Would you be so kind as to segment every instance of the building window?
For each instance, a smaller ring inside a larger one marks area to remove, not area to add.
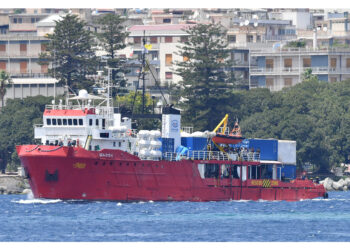
[[[63,125],[66,126],[67,126],[67,119],[63,119]]]
[[[173,73],[171,72],[165,72],[165,78],[168,79],[173,79]]]
[[[31,18],[31,23],[35,23],[36,21],[36,19],[35,18]]]
[[[61,126],[62,124],[62,120],[61,119],[57,119],[57,124]]]
[[[289,69],[292,68],[292,59],[290,58],[285,58],[284,61],[284,67],[285,69]]]
[[[0,62],[0,70],[6,71],[6,65],[7,67],[6,63],[7,62]]]
[[[236,35],[228,35],[228,42],[231,43],[236,43]]]
[[[141,42],[141,37],[134,37],[133,40],[135,44],[140,44]]]
[[[95,124],[97,126],[99,126],[99,119],[96,119]]]
[[[56,119],[52,119],[52,125],[56,125]]]
[[[42,64],[41,67],[41,73],[46,74],[48,73],[48,64]]]
[[[93,124],[93,119],[89,119],[89,126],[92,126]]]
[[[77,119],[73,119],[73,125],[76,126],[78,125],[78,123]]]
[[[71,126],[72,124],[72,119],[68,119],[68,125]]]
[[[173,41],[173,37],[169,36],[166,36],[165,39],[165,43],[172,43]]]
[[[291,87],[292,85],[292,78],[285,78],[284,81],[284,87]]]
[[[79,125],[82,126],[83,126],[83,119],[79,119]]]
[[[266,59],[266,68],[269,69],[273,69],[274,67],[273,59]]]
[[[47,125],[51,125],[51,119],[46,119],[46,123]]]
[[[165,65],[167,66],[171,66],[172,64],[172,54],[166,54],[165,57]]]
[[[188,37],[186,36],[181,36],[180,38],[180,42],[183,43],[187,42],[188,41]]]
[[[311,67],[311,58],[303,58],[303,66],[304,68],[308,68]]]
[[[346,61],[346,68],[350,68],[350,58],[347,58]],[[0,68],[1,68],[1,67],[0,66]]]
[[[259,35],[257,35],[256,40],[257,42],[261,42],[261,36]]]
[[[6,52],[6,44],[0,44],[0,53]]]
[[[253,35],[247,35],[246,39],[248,43],[249,42],[253,42]]]
[[[266,87],[271,88],[274,86],[274,79],[272,78],[266,78]]]
[[[158,43],[158,37],[150,37],[150,43],[154,44]]]
[[[337,77],[330,77],[330,81],[331,83],[336,82],[337,82]]]
[[[163,23],[171,23],[171,19],[169,18],[164,18],[163,21]]]
[[[27,51],[27,44],[21,43],[20,46],[20,53],[21,55],[25,55]]]
[[[334,68],[332,69],[336,68],[337,64],[337,59],[335,58],[331,58],[330,60],[330,64],[331,68]]]
[[[46,43],[42,43],[41,46],[41,51],[43,52],[47,50],[47,44]]]
[[[23,61],[21,62],[20,63],[20,73],[22,74],[26,74],[27,72],[27,61]]]

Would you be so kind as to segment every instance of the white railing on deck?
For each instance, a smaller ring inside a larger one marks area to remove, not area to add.
[[[222,160],[243,161],[260,161],[260,154],[257,152],[247,152],[243,151],[234,153],[226,153],[219,151],[189,151],[184,155],[180,155],[176,153],[171,152],[167,152],[163,153],[163,160],[173,161],[177,161],[182,159],[199,160]]]

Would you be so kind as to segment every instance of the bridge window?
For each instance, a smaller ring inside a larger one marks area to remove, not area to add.
[[[56,125],[56,119],[52,119],[52,125]]]
[[[46,123],[47,125],[51,125],[51,119],[46,119]]]
[[[83,126],[83,119],[79,119],[79,125],[82,126]]]
[[[67,119],[63,119],[63,125],[66,126],[67,124]]]
[[[72,124],[72,119],[68,119],[68,125],[71,126]]]
[[[78,123],[77,119],[73,119],[73,125],[76,126],[78,125]]]
[[[61,119],[57,119],[57,123],[59,126],[62,125],[62,120]]]

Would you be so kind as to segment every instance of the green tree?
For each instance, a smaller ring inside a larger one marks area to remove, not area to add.
[[[318,80],[317,76],[312,74],[312,70],[311,68],[307,68],[307,70],[306,68],[302,76],[303,81],[316,81]]]
[[[129,34],[125,29],[123,23],[127,20],[119,15],[113,14],[108,14],[99,18],[97,22],[100,26],[102,32],[96,34],[99,40],[101,45],[107,53],[107,65],[111,68],[116,68],[112,72],[112,78],[113,84],[116,84],[124,88],[126,84],[125,74],[129,72],[126,66],[125,67],[126,61],[124,58],[117,57],[117,51],[125,48],[126,46],[125,42]]]
[[[11,168],[11,170],[16,170],[16,168],[19,164],[19,160],[16,154],[15,146],[17,145],[34,143],[34,137],[33,124],[42,124],[42,116],[45,108],[45,104],[50,103],[52,97],[35,96],[37,97],[29,97],[22,99],[9,99],[6,106],[4,107],[0,116],[0,157],[1,161],[0,168],[4,169],[6,166]]]
[[[1,100],[2,108],[4,107],[4,98],[6,93],[6,89],[12,82],[10,75],[5,71],[1,70],[0,73],[0,96]]]
[[[230,76],[226,69],[231,67],[227,59],[229,55],[225,38],[227,33],[222,26],[214,24],[199,24],[185,31],[189,34],[188,39],[180,48],[179,55],[187,60],[175,63],[178,67],[175,73],[182,77],[181,83],[184,89],[183,96],[185,98],[183,119],[185,123],[193,124],[197,129],[214,129],[217,124],[230,110],[230,105],[226,105],[232,102],[232,90],[234,85]]]
[[[86,29],[86,23],[78,18],[77,16],[68,14],[61,21],[56,21],[56,26],[53,34],[48,34],[47,36],[50,40],[47,46],[47,51],[40,54],[40,64],[47,64],[52,63],[52,67],[49,71],[49,74],[59,80],[59,83],[64,85],[66,84],[73,89],[79,89],[84,88],[88,89],[94,83],[86,77],[89,74],[94,74],[96,70],[97,61],[93,47],[94,45],[92,33]]]

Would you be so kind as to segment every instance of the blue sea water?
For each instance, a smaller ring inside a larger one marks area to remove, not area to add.
[[[142,202],[130,203],[108,202],[92,202],[33,199],[23,195],[0,195],[0,241],[39,242],[43,241],[56,242],[64,241],[77,242],[154,242],[184,241],[189,242],[205,241],[214,242],[296,242],[350,241],[350,192],[329,192],[329,199],[318,199],[295,202],[276,201],[272,202],[266,201],[250,201],[214,202],[197,203],[189,202]]]

